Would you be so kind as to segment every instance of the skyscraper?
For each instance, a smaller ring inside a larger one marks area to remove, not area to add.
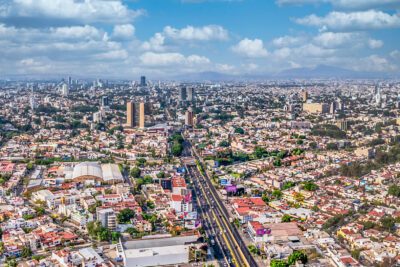
[[[193,126],[193,113],[192,109],[188,109],[185,114],[185,125],[189,126]]]
[[[62,86],[62,89],[61,94],[64,96],[68,96],[69,92],[69,90],[68,85],[64,83]]]
[[[146,79],[146,77],[145,76],[141,76],[140,81],[140,86],[143,87],[147,86]]]
[[[181,86],[180,91],[179,97],[180,101],[185,101],[187,98],[187,89],[186,87],[182,87]]]
[[[143,102],[139,103],[135,103],[131,101],[127,103],[127,126],[132,128],[136,127],[143,128],[145,127],[145,105]]]
[[[193,101],[194,99],[194,89],[195,88],[191,87],[187,89],[187,100],[189,101]]]
[[[308,98],[308,92],[305,90],[304,89],[301,93],[301,98],[303,102],[307,102]]]
[[[127,102],[127,123],[126,123],[128,127],[129,127],[133,128],[134,126],[134,104],[131,100],[130,102]]]
[[[70,75],[68,78],[68,85],[71,86],[72,84],[72,79]]]
[[[108,96],[103,96],[101,100],[101,104],[103,107],[108,106],[109,106],[109,101]]]
[[[139,119],[138,124],[139,128],[144,128],[145,126],[145,103],[141,102],[139,105]]]

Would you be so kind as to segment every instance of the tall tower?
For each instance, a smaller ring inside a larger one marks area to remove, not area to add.
[[[301,93],[301,98],[303,102],[307,102],[308,98],[308,92],[305,90],[304,89]]]
[[[145,87],[147,85],[146,81],[146,77],[145,76],[141,76],[140,82],[140,86],[143,87]]]
[[[135,117],[134,103],[131,101],[129,102],[127,102],[127,122],[127,126],[133,128],[135,125],[134,121]]]
[[[109,106],[109,101],[108,96],[103,96],[101,100],[101,104],[103,107],[108,106]]]
[[[143,128],[145,127],[145,103],[141,102],[139,103],[135,103],[131,101],[127,103],[127,126],[132,128],[136,127]]]
[[[193,126],[194,122],[193,124],[193,113],[192,109],[188,109],[185,114],[185,125],[189,126]]]
[[[186,87],[182,87],[181,86],[180,91],[179,97],[180,101],[185,101],[187,98],[187,89]]]
[[[63,96],[68,96],[69,92],[69,90],[68,85],[64,83],[62,86],[62,92],[61,92]]]
[[[191,87],[187,89],[187,100],[189,101],[193,101],[194,93],[194,89],[195,88]]]
[[[139,119],[138,124],[139,128],[144,128],[145,126],[145,103],[141,102],[139,105]]]

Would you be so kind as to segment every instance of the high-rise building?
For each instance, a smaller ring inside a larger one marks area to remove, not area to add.
[[[103,107],[108,106],[109,106],[109,101],[108,96],[103,96],[101,100],[101,104]]]
[[[32,110],[34,110],[36,107],[36,101],[34,96],[32,96],[34,95],[30,96],[30,105]]]
[[[143,128],[145,127],[145,105],[143,102],[139,103],[135,103],[131,101],[127,103],[127,126],[132,128],[136,127]]]
[[[307,102],[308,98],[308,92],[306,90],[302,90],[304,91],[301,91],[301,98],[303,102]]]
[[[69,92],[69,88],[67,84],[64,83],[62,86],[61,94],[64,96],[68,96]]]
[[[134,121],[135,117],[134,106],[136,105],[131,101],[129,102],[127,102],[127,120],[127,126],[133,128],[135,125]]]
[[[139,125],[138,123],[139,128],[144,128],[145,126],[145,103],[141,102],[140,104],[139,102]]]
[[[195,88],[191,87],[187,89],[187,100],[189,101],[193,101],[194,99],[194,89]]]
[[[72,79],[70,75],[68,78],[68,85],[71,86],[72,84]]]
[[[347,120],[343,119],[344,120],[339,120],[336,122],[336,126],[343,131],[347,131],[348,127]]]
[[[182,87],[180,88],[179,97],[180,101],[185,101],[187,98],[187,89],[186,87]]]
[[[146,77],[145,76],[141,76],[140,81],[140,86],[143,87],[147,86],[146,79]]]
[[[194,122],[193,124],[193,111],[190,109],[188,109],[185,114],[185,125],[189,126],[193,126]]]

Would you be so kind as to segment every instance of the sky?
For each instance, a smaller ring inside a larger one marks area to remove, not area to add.
[[[82,78],[91,77],[125,79],[137,79],[142,74],[152,79],[180,77],[190,73],[215,72],[230,74],[251,74],[258,75],[276,73],[286,69],[327,65],[358,71],[390,73],[400,73],[400,0],[0,0],[0,78],[27,76],[39,78],[70,76]]]

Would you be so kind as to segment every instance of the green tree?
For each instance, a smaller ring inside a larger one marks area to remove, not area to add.
[[[287,267],[289,266],[286,261],[282,260],[272,259],[270,263],[270,267]]]
[[[134,211],[128,208],[125,208],[118,213],[117,218],[119,223],[121,224],[125,224],[130,222],[130,218],[131,219],[135,216]]]
[[[308,191],[315,191],[319,188],[318,187],[314,182],[306,182],[303,184],[303,188]]]
[[[301,263],[306,264],[308,260],[307,254],[306,254],[302,251],[294,251],[288,258],[288,264],[291,265],[295,264],[297,261],[301,261]]]
[[[287,214],[284,214],[281,219],[281,220],[283,223],[290,222],[291,222],[292,218],[293,217]]]
[[[234,132],[234,133],[243,135],[245,132],[243,128],[239,127],[237,127]]]
[[[136,167],[135,167],[131,169],[130,174],[133,178],[139,178],[141,174],[141,172],[140,168]]]
[[[272,192],[272,196],[277,199],[281,199],[281,198],[283,195],[282,191],[281,191],[277,189]]]
[[[400,197],[400,186],[396,185],[391,185],[390,187],[389,185],[388,194],[396,197]]]
[[[395,225],[396,221],[393,217],[389,216],[385,216],[381,218],[380,221],[383,228],[389,231],[392,231]]]
[[[28,258],[32,256],[32,252],[30,248],[31,247],[23,247],[21,254],[21,257],[26,258]]]

